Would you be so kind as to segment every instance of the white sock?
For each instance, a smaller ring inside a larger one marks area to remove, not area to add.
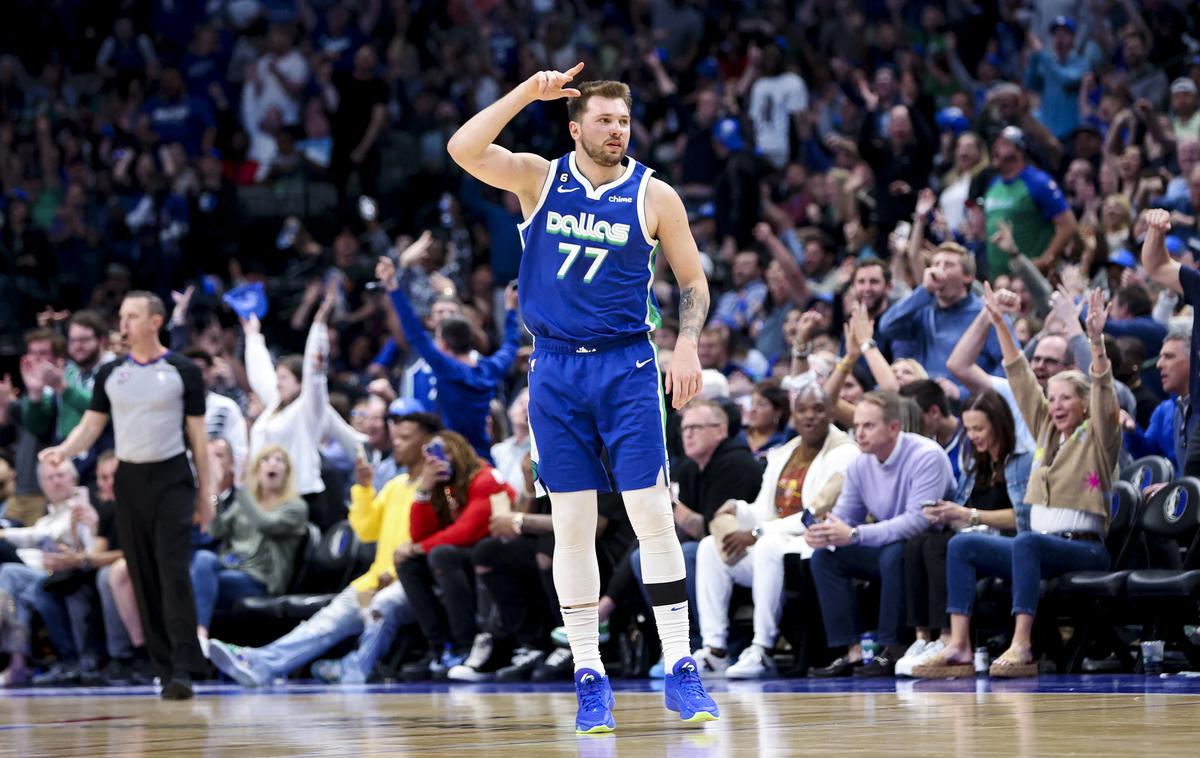
[[[653,607],[658,633],[661,641],[665,673],[671,674],[680,659],[691,656],[688,603],[685,599],[682,603]]]
[[[574,670],[591,669],[604,676],[605,670],[599,651],[599,633],[598,606],[593,606],[561,609],[564,625],[574,660]]]

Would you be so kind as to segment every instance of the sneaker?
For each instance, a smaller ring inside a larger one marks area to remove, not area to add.
[[[328,684],[338,684],[342,682],[343,668],[340,660],[321,660],[312,664],[311,671],[314,678],[321,682]]]
[[[908,648],[898,661],[896,665],[896,676],[911,676],[911,669],[915,661],[931,643],[922,639],[916,639]]]
[[[569,648],[555,648],[534,671],[531,677],[532,681],[538,682],[561,681],[571,677],[573,670],[573,656]]]
[[[194,697],[194,693],[190,679],[182,676],[175,676],[163,687],[160,695],[162,700],[186,700]]]
[[[252,649],[233,645],[213,639],[210,642],[210,660],[218,669],[244,687],[260,687],[269,684],[272,678],[272,674],[255,661]]]
[[[462,663],[450,668],[447,673],[448,679],[456,681],[477,682],[488,681],[494,677],[494,666],[489,666],[495,649],[493,635],[487,632],[481,632],[475,636],[470,653]]]
[[[707,693],[701,680],[697,661],[690,657],[686,657],[677,662],[671,674],[665,677],[664,697],[666,707],[670,710],[679,713],[680,719],[687,722],[713,721],[719,719],[720,714],[717,704]]]
[[[429,666],[430,672],[435,679],[444,679],[450,670],[459,665],[465,662],[468,653],[454,647],[451,644],[447,643],[441,656]]]
[[[78,685],[80,680],[80,673],[77,664],[71,664],[56,662],[44,673],[36,675],[32,678],[32,685],[40,686],[60,687]]]
[[[776,665],[770,653],[759,645],[752,645],[743,650],[736,663],[728,667],[725,671],[725,676],[730,679],[758,679],[776,676],[778,672]]]
[[[529,681],[535,671],[547,658],[547,654],[537,648],[519,647],[513,654],[510,665],[497,670],[495,678],[499,682],[508,682]]]
[[[912,645],[901,659],[896,662],[895,669],[895,676],[913,677],[913,667],[926,663],[944,649],[945,645],[941,640],[926,642],[919,640]],[[919,642],[924,644],[914,653],[914,648],[917,648]]]
[[[615,729],[615,722],[612,712],[615,702],[608,677],[594,670],[585,668],[575,673],[575,686],[578,702],[578,708],[576,720],[576,734],[593,734],[611,732]]]
[[[730,664],[727,656],[719,656],[713,653],[712,647],[706,646],[694,652],[692,658],[695,662],[699,670],[703,675],[720,677],[724,675]]]
[[[569,641],[565,626],[561,626],[551,630],[551,639],[554,644],[559,647],[569,647]],[[610,623],[606,620],[600,621],[598,626],[599,634],[598,644],[602,645],[608,643],[611,638]]]
[[[421,659],[402,665],[400,673],[401,679],[406,682],[417,682],[427,680],[431,678],[431,670],[434,664],[438,662],[440,656],[432,652],[426,653]]]

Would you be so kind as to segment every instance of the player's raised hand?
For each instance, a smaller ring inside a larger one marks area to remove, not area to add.
[[[568,97],[579,97],[581,93],[578,89],[566,87],[584,67],[584,63],[580,62],[565,72],[549,70],[540,71],[532,76],[522,85],[526,94],[530,99],[547,101]]]

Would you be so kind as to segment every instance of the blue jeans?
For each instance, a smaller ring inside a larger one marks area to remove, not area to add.
[[[379,659],[389,648],[400,627],[414,620],[402,587],[398,581],[375,593],[367,609],[360,609],[357,590],[348,586],[315,615],[284,636],[266,646],[251,651],[252,660],[276,677],[283,676],[313,660],[346,638],[355,635],[359,636],[358,648],[342,659],[344,682],[366,681]]]
[[[201,550],[193,553],[190,568],[191,579],[195,600],[198,625],[207,629],[211,624],[215,607],[219,604],[223,610],[228,610],[236,600],[248,597],[268,595],[265,585],[242,571],[224,566],[218,556],[210,551]]]
[[[104,625],[106,650],[110,658],[125,660],[133,657],[133,648],[131,639],[120,616],[115,598],[110,583],[112,564],[102,567],[96,576],[96,585],[100,596],[102,616]]]
[[[90,669],[99,657],[91,644],[89,619],[93,608],[94,591],[88,583],[67,594],[46,590],[43,585],[44,581],[40,579],[33,594],[34,607],[42,619],[55,652],[61,662],[68,664],[78,663],[82,659]]]
[[[905,572],[905,542],[897,542],[880,547],[853,545],[839,547],[834,551],[818,548],[811,558],[811,569],[818,596],[829,647],[849,646],[859,642],[857,597],[850,580],[857,578],[880,582],[880,604],[877,629],[878,642],[885,645],[896,645],[901,643],[904,630],[906,597]]]
[[[681,542],[686,574],[685,582],[689,603],[689,628],[691,632],[693,649],[699,647],[699,637],[698,604],[696,582],[696,557],[699,545],[698,541]],[[653,605],[646,591],[642,575],[642,565],[640,559],[640,548],[634,548],[629,557],[633,573],[639,583],[639,587],[647,606],[653,609]]]
[[[48,573],[28,567],[22,563],[0,564],[0,652],[27,655],[29,651],[32,618],[36,605],[36,595]]]
[[[1010,580],[1012,587],[1012,614],[1036,615],[1042,579],[1053,578],[1069,572],[1108,569],[1109,555],[1103,542],[1070,541],[1057,536],[1038,532],[1023,532],[1012,538],[977,533],[959,534],[950,541],[947,554],[947,610],[949,614],[970,615],[975,597],[977,573]]]

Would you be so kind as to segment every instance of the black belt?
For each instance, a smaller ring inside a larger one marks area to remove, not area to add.
[[[1097,532],[1086,532],[1064,531],[1065,532],[1050,533],[1054,536],[1057,536],[1069,541],[1081,541],[1102,542],[1103,538]]]

